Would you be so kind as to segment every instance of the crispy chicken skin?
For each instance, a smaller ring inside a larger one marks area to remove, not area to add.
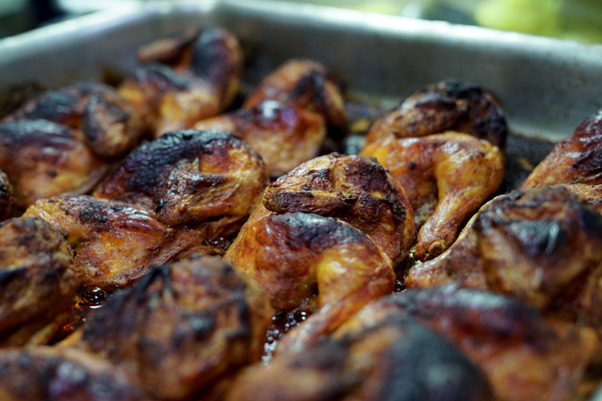
[[[469,135],[455,132],[446,133],[417,138],[398,138],[388,136],[369,144],[359,153],[363,156],[374,157],[399,181],[412,205],[419,230],[414,257],[419,260],[431,259],[447,249],[455,240],[461,226],[470,215],[481,206],[484,201],[496,191],[502,182],[504,171],[504,158],[498,147],[491,145],[488,141],[480,140]]]
[[[63,193],[83,193],[89,191],[102,177],[106,170],[106,164],[92,154],[88,147],[78,140],[72,129],[62,125],[44,120],[18,120],[0,124],[0,168],[5,171],[14,188],[15,202],[15,207],[25,208],[39,199]]]
[[[396,265],[407,258],[409,250],[415,239],[415,228],[413,211],[403,189],[385,168],[373,158],[357,156],[345,156],[335,153],[313,159],[299,166],[267,187],[263,195],[264,206],[269,210],[276,213],[297,212],[314,213],[343,220],[368,235],[380,246]]]
[[[43,400],[48,401],[107,401],[111,400],[128,401],[149,401],[142,391],[132,382],[126,378],[123,370],[101,359],[93,357],[85,353],[71,349],[52,347],[31,347],[33,348],[8,349],[0,351],[0,396],[3,401]]]
[[[253,107],[267,100],[275,100],[286,104],[313,111],[323,116],[328,125],[341,128],[345,127],[347,120],[342,91],[337,82],[332,78],[331,73],[326,67],[316,61],[305,59],[290,59],[266,77],[249,97],[244,101],[244,107]]]
[[[0,169],[0,222],[5,220],[9,218],[13,215],[13,206],[15,202],[13,186],[9,181],[8,177],[5,172]]]
[[[488,203],[473,217],[456,242],[450,249],[435,259],[411,268],[405,281],[407,287],[429,287],[454,282],[466,287],[513,295],[545,312],[583,324],[589,324],[600,329],[602,320],[602,216],[596,211],[578,200],[576,196],[561,186],[545,186],[540,188],[513,192],[498,197]]]
[[[266,291],[274,308],[281,310],[291,310],[299,307],[306,308],[315,313],[288,334],[280,344],[280,349],[296,352],[302,350],[305,343],[333,330],[349,316],[370,300],[389,293],[393,290],[395,277],[390,259],[368,236],[341,220],[308,213],[294,213],[274,214],[265,209],[261,208],[250,218],[226,253],[225,259],[238,269],[244,271]]]
[[[260,398],[265,401],[439,401],[490,401],[494,398],[485,375],[451,344],[419,323],[399,314],[389,319],[371,319],[363,326],[341,328],[330,337],[313,344],[302,354],[277,355],[271,362],[269,367],[259,365],[248,368],[235,380],[227,397],[227,401],[251,401]]]
[[[97,287],[110,291],[117,287],[127,286],[147,272],[152,264],[166,263],[193,252],[212,253],[216,251],[206,243],[207,233],[200,229],[180,229],[168,227],[157,220],[151,212],[123,203],[90,197],[85,195],[69,195],[40,200],[26,210],[24,217],[37,216],[49,222],[59,230],[66,232],[68,241],[74,251],[75,257],[74,269],[80,274],[83,288],[88,289]]]
[[[271,176],[277,177],[289,171],[300,164],[318,155],[321,146],[326,136],[326,129],[323,119],[317,114],[310,111],[293,106],[287,106],[279,102],[267,100],[252,107],[239,109],[235,111],[201,121],[195,125],[194,129],[203,130],[210,129],[230,132],[241,138],[260,154],[266,163],[266,167]]]
[[[533,188],[545,185],[566,184],[584,184],[593,185],[602,183],[602,109],[601,109],[581,123],[570,137],[556,144],[548,156],[535,168],[520,188],[524,189]]]
[[[602,213],[602,184],[594,185],[579,183],[577,184],[561,184],[568,190],[572,193],[576,195],[582,200],[594,208],[599,212]]]
[[[44,220],[36,218],[15,218],[3,222],[0,227],[0,347],[44,344],[49,341],[69,315],[70,310],[75,303],[75,296],[79,287],[80,279],[73,267],[73,258],[70,247],[62,234]]]
[[[357,330],[372,326],[377,322],[386,322],[397,319],[401,316],[417,319],[454,344],[474,363],[485,371],[498,400],[509,401],[571,400],[577,395],[577,386],[598,344],[595,332],[588,328],[578,328],[571,324],[544,318],[533,308],[514,298],[481,291],[465,289],[455,285],[407,291],[370,303],[341,327],[340,331]]]
[[[56,90],[49,91],[28,102],[21,108],[4,119],[4,121],[21,120],[25,119],[30,120],[42,119],[65,125],[73,129],[78,139],[85,143],[94,154],[102,158],[116,158],[122,156],[140,143],[142,133],[139,120],[131,106],[112,88],[104,84],[91,82],[77,82]]]
[[[90,316],[81,333],[75,334],[68,345],[103,357],[128,371],[150,393],[161,399],[172,400],[189,399],[191,395],[204,393],[221,380],[245,366],[260,360],[265,340],[265,335],[273,313],[265,293],[244,275],[217,258],[196,257],[169,265],[154,266],[149,273],[133,286],[114,293],[104,305]]]
[[[392,135],[398,138],[426,136],[441,133],[445,131],[455,131],[469,134],[480,139],[485,139],[503,150],[507,134],[507,127],[504,113],[497,99],[489,92],[471,84],[451,79],[429,85],[415,93],[402,102],[397,108],[385,114],[373,124],[367,135],[367,142],[373,142],[385,136]]]
[[[191,127],[200,120],[214,116],[225,110],[232,102],[238,90],[242,68],[242,54],[237,38],[230,33],[220,28],[206,28],[201,30],[194,36],[184,35],[159,41],[146,47],[141,50],[140,59],[148,64],[139,68],[132,76],[127,78],[119,87],[119,93],[132,104],[140,117],[145,129],[153,132],[156,137],[168,131]]]
[[[217,229],[221,230],[220,235],[232,234],[238,230],[260,198],[269,178],[262,158],[243,141],[227,132],[212,131],[181,130],[166,134],[137,148],[125,159],[116,168],[94,192],[93,196],[138,204],[152,210],[162,223],[173,226],[192,225],[208,220]]]

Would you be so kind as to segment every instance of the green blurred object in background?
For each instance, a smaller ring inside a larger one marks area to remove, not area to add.
[[[550,36],[593,43],[602,42],[602,0],[483,0],[476,5],[474,11],[474,18],[477,24],[490,28]]]

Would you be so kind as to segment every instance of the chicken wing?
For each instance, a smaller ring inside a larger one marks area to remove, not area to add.
[[[133,108],[112,88],[101,83],[85,82],[77,82],[56,90],[49,91],[31,100],[18,110],[5,118],[3,121],[24,120],[46,120],[71,127],[78,139],[85,143],[94,154],[102,158],[116,158],[122,156],[139,144],[142,138],[142,132],[138,118],[135,114]]]
[[[392,135],[398,138],[426,136],[441,133],[445,131],[455,131],[469,134],[480,139],[485,139],[503,150],[507,134],[507,126],[504,113],[497,99],[489,92],[471,84],[451,79],[429,85],[415,93],[402,102],[397,108],[385,114],[374,123],[367,134],[367,142],[373,142],[385,136]]]
[[[44,120],[17,120],[0,124],[0,168],[4,170],[14,187],[15,207],[20,208],[25,208],[39,199],[63,193],[85,193],[100,181],[107,169],[107,164],[95,156],[76,136],[73,131],[66,126]]]
[[[134,150],[105,180],[94,192],[95,197],[124,201],[143,206],[153,211],[161,222],[170,226],[193,225],[206,221],[218,230],[218,235],[228,235],[236,232],[259,201],[263,190],[268,183],[268,175],[263,161],[259,155],[240,139],[227,132],[210,131],[182,130],[169,133]]]
[[[412,208],[402,188],[383,166],[374,159],[358,156],[345,156],[335,153],[310,160],[283,176],[267,187],[263,195],[263,202],[266,208],[274,213],[299,212],[314,213],[343,220],[371,237],[385,252],[396,266],[408,257],[408,252],[415,239],[415,226]]]
[[[225,259],[238,269],[244,271],[266,291],[274,308],[281,310],[303,308],[315,313],[289,333],[280,344],[280,349],[302,350],[305,343],[333,330],[349,316],[370,300],[389,293],[393,290],[395,277],[390,259],[369,237],[341,220],[308,213],[294,213],[274,214],[265,209],[261,208],[250,218],[226,253]]]
[[[250,280],[219,259],[197,257],[169,265],[154,266],[146,276],[133,286],[113,294],[103,306],[91,314],[81,333],[67,340],[68,345],[100,356],[125,369],[150,394],[161,399],[182,400],[208,392],[223,379],[245,366],[260,360],[265,339],[265,334],[273,313],[266,295]]]
[[[0,393],[3,401],[43,400],[48,401],[106,401],[110,400],[131,401],[148,401],[149,397],[133,382],[127,378],[123,370],[103,360],[73,349],[61,349],[54,347],[34,347],[32,348],[9,349],[0,351]]]
[[[561,186],[545,186],[540,188],[513,192],[496,198],[485,205],[471,221],[453,246],[437,258],[411,268],[404,283],[409,287],[429,287],[454,282],[466,287],[478,289],[487,289],[498,293],[511,294],[545,312],[583,324],[588,324],[600,329],[602,320],[602,217],[598,212],[579,201],[577,197]]]
[[[244,103],[244,107],[254,107],[266,100],[275,100],[286,104],[313,111],[323,116],[327,124],[334,127],[343,128],[346,124],[346,113],[343,95],[339,85],[332,77],[331,73],[325,66],[315,61],[307,59],[292,59],[283,64],[264,79]]]
[[[398,138],[388,136],[370,144],[359,153],[364,156],[375,157],[396,178],[404,189],[415,212],[416,224],[419,229],[414,257],[419,260],[425,260],[437,256],[453,243],[462,224],[490,196],[497,190],[503,180],[504,166],[503,156],[498,147],[491,145],[488,141],[480,140],[469,135],[455,132],[448,132],[419,138]]]
[[[36,218],[15,218],[3,222],[0,227],[0,347],[42,344],[49,342],[67,318],[75,302],[75,296],[79,287],[80,278],[73,267],[73,258],[70,247],[62,234],[44,220]]]
[[[431,289],[410,290],[370,303],[338,330],[344,333],[364,330],[368,327],[404,317],[417,319],[454,344],[474,363],[486,373],[495,393],[495,399],[502,401],[555,401],[576,399],[578,395],[578,384],[598,345],[596,334],[590,328],[578,328],[568,323],[543,318],[535,309],[511,297],[461,288],[455,285],[450,285]]]
[[[214,116],[223,111],[231,104],[238,89],[242,67],[242,54],[238,41],[234,35],[220,28],[205,28],[193,36],[185,35],[160,41],[142,49],[141,60],[150,64],[140,67],[132,76],[125,79],[118,89],[120,94],[133,105],[146,130],[153,132],[156,137],[173,130],[191,128],[197,121]]]
[[[524,189],[539,187],[544,185],[567,184],[586,184],[591,185],[602,184],[602,108],[579,125],[571,136],[556,144],[550,153],[533,171],[520,188]]]
[[[326,135],[326,128],[323,120],[319,115],[308,110],[298,108],[294,106],[287,106],[279,102],[267,100],[252,107],[239,109],[230,113],[204,120],[196,124],[194,128],[200,130],[210,129],[230,132],[241,138],[260,154],[266,163],[266,167],[271,176],[277,177],[289,171],[300,164],[318,155],[318,153]]]
[[[193,252],[208,254],[216,253],[215,248],[207,243],[208,234],[202,229],[179,229],[168,227],[157,220],[151,212],[123,203],[95,198],[83,195],[69,195],[40,200],[26,210],[24,217],[37,216],[47,221],[59,230],[67,233],[67,239],[74,251],[75,257],[74,269],[80,274],[83,289],[88,290],[96,287],[111,291],[118,287],[127,286],[148,272],[150,265],[163,263],[180,258]]]
[[[399,314],[389,319],[372,319],[361,327],[348,327],[337,330],[334,335],[313,344],[303,354],[279,354],[273,359],[268,367],[260,365],[247,368],[233,383],[227,397],[226,401],[252,401],[259,397],[265,401],[444,401],[489,401],[494,398],[486,376],[451,344],[422,325],[411,319]]]

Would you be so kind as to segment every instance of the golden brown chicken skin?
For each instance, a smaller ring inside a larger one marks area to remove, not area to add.
[[[201,29],[193,39],[186,35],[163,40],[142,49],[141,60],[150,63],[140,68],[132,76],[125,79],[118,89],[120,94],[131,103],[142,120],[143,126],[157,137],[168,131],[191,127],[200,120],[214,116],[225,110],[232,102],[239,86],[242,67],[242,53],[237,39],[231,33],[219,28]]]
[[[213,226],[219,235],[230,235],[237,231],[258,202],[269,178],[262,158],[243,141],[227,132],[210,131],[182,130],[169,133],[136,149],[116,168],[94,192],[94,196],[137,204],[153,211],[162,223],[173,226],[192,225],[206,221]]]
[[[76,350],[56,347],[33,347],[29,348],[14,348],[0,351],[0,393],[3,401],[43,400],[48,401],[106,401],[110,400],[131,401],[149,401],[149,397],[131,381],[125,375],[124,370],[105,361]]]
[[[233,382],[226,401],[247,401],[256,400],[259,393],[262,400],[271,401],[438,401],[490,401],[494,399],[486,376],[451,344],[414,320],[399,314],[389,319],[371,319],[360,327],[342,327],[331,336],[313,344],[301,354],[277,355],[268,366],[257,365],[247,369]]]
[[[466,287],[513,295],[543,311],[552,315],[599,328],[602,320],[602,217],[597,211],[580,202],[577,197],[561,186],[545,186],[537,189],[517,191],[496,198],[485,205],[471,221],[453,246],[437,258],[411,268],[404,283],[409,287],[431,287],[453,282]]]
[[[86,144],[93,153],[102,158],[114,158],[122,156],[140,143],[142,134],[140,123],[131,106],[112,88],[104,84],[91,82],[77,82],[56,90],[49,91],[29,101],[21,108],[7,117],[3,121],[21,120],[25,119],[30,120],[43,119],[70,127],[81,141]]]
[[[230,132],[241,138],[260,154],[266,163],[266,167],[271,176],[277,177],[291,170],[300,164],[318,155],[321,146],[326,136],[326,129],[323,119],[317,114],[307,110],[269,100],[249,108],[244,108],[199,122],[193,127],[198,130],[210,129]]]
[[[602,184],[595,185],[583,184],[561,184],[568,190],[572,193],[576,195],[583,201],[594,208],[599,212],[602,213]]]
[[[0,347],[44,344],[49,342],[67,318],[75,302],[75,296],[79,287],[80,278],[73,267],[74,262],[71,250],[63,234],[42,219],[36,218],[15,218],[3,222],[0,227]]]
[[[13,206],[15,202],[14,195],[14,191],[13,187],[8,178],[5,172],[0,169],[0,221],[3,221],[13,216]]]
[[[367,145],[361,152],[361,156],[374,157],[399,181],[412,205],[419,230],[414,257],[419,260],[431,259],[447,249],[456,239],[459,229],[468,217],[476,210],[497,190],[503,180],[504,166],[503,155],[497,147],[469,135],[455,132],[449,132],[418,138],[404,138],[398,139],[392,136],[384,137],[380,140]]]
[[[406,291],[374,302],[368,305],[344,325],[341,330],[361,328],[379,322],[398,318],[400,314],[417,319],[453,343],[478,366],[485,371],[498,400],[512,401],[572,400],[578,396],[578,385],[598,345],[594,331],[588,328],[578,328],[571,324],[544,318],[533,308],[511,297],[480,291],[464,289],[454,284],[441,287]]]
[[[189,399],[196,394],[200,400],[222,379],[227,378],[241,368],[260,360],[265,339],[265,334],[273,313],[267,297],[252,281],[218,258],[197,257],[168,265],[154,266],[149,273],[133,286],[113,294],[103,306],[92,314],[81,332],[66,340],[69,346],[79,348],[102,357],[123,368],[151,394],[160,399],[177,400]]]
[[[26,210],[24,217],[37,216],[47,221],[59,230],[67,233],[67,238],[74,251],[75,259],[74,269],[80,274],[83,288],[87,290],[98,287],[108,291],[131,284],[145,274],[153,264],[165,263],[195,252],[212,254],[217,251],[206,243],[207,233],[202,230],[171,228],[159,222],[151,212],[123,203],[95,198],[84,195],[69,195],[40,200]]]
[[[602,184],[602,109],[601,109],[581,123],[570,137],[556,144],[550,153],[532,172],[520,188],[524,189],[533,188],[545,185],[568,184],[586,184],[591,185]]]
[[[498,101],[490,92],[472,84],[456,80],[450,79],[429,85],[415,93],[402,102],[397,108],[385,114],[374,123],[367,134],[367,141],[372,142],[385,136],[392,135],[398,138],[426,136],[441,133],[445,131],[455,131],[469,134],[480,139],[485,139],[503,150],[507,134],[507,126],[504,113]]]
[[[305,309],[315,313],[301,325],[290,331],[279,345],[281,350],[301,351],[305,343],[333,330],[349,316],[370,300],[389,293],[393,290],[395,277],[390,259],[369,237],[341,220],[308,213],[295,213],[273,214],[262,207],[250,218],[226,253],[225,259],[238,269],[244,271],[266,291],[273,307],[280,310]]]
[[[99,159],[81,142],[77,138],[73,131],[66,126],[43,120],[18,120],[0,124],[0,168],[5,171],[14,188],[15,202],[15,207],[23,209],[39,199],[63,193],[85,193],[98,183],[106,171],[107,165]]]
[[[253,107],[267,100],[275,100],[286,104],[313,111],[323,116],[327,124],[334,127],[344,128],[347,120],[342,91],[337,82],[333,79],[330,71],[323,65],[315,61],[307,59],[290,59],[267,76],[244,102],[244,107]]]
[[[346,156],[335,153],[312,159],[283,176],[267,187],[263,195],[264,206],[269,210],[276,213],[297,212],[314,213],[343,220],[368,235],[380,246],[396,265],[408,258],[409,249],[415,239],[415,228],[413,210],[402,188],[383,166],[374,159],[360,156]]]

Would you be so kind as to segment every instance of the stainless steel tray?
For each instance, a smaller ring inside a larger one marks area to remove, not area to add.
[[[145,3],[96,13],[20,35],[0,40],[0,93],[15,85],[37,81],[47,87],[55,87],[74,80],[103,78],[108,71],[127,75],[136,65],[135,48],[152,40],[192,27],[218,25],[225,27],[240,37],[248,60],[245,78],[248,82],[256,82],[283,61],[292,57],[310,57],[321,61],[336,72],[352,91],[392,105],[426,84],[450,77],[471,81],[493,91],[502,101],[511,129],[524,135],[556,140],[570,134],[583,119],[602,106],[602,45],[592,45],[431,21],[418,20],[310,5],[253,0],[229,0],[224,1],[168,2]]]

